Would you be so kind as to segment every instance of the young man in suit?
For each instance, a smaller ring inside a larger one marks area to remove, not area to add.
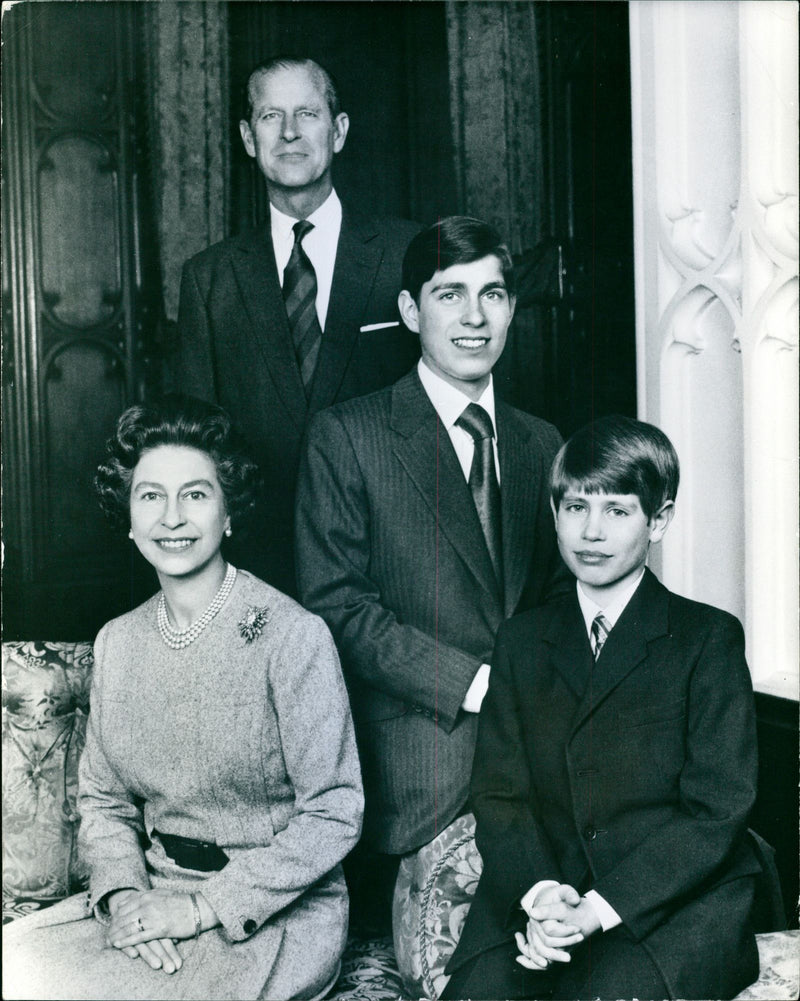
[[[443,996],[453,998],[731,998],[758,976],[758,957],[750,916],[758,864],[747,837],[747,818],[756,796],[757,766],[753,698],[741,624],[729,613],[671,594],[645,566],[649,545],[662,539],[673,515],[679,472],[677,456],[667,437],[655,427],[622,416],[599,419],[572,437],[557,456],[552,473],[552,501],[561,555],[578,582],[569,595],[552,604],[517,617],[501,627],[493,657],[491,682],[482,713],[471,787],[483,873],[459,943],[446,971],[453,974]]]
[[[405,220],[370,220],[340,201],[333,187],[332,161],[345,144],[349,123],[329,74],[311,59],[275,59],[256,68],[248,79],[246,113],[239,125],[243,144],[265,178],[271,217],[265,230],[246,233],[214,245],[186,262],[182,279],[176,345],[171,360],[173,387],[224,406],[248,439],[266,481],[255,521],[259,530],[238,547],[232,538],[235,561],[289,594],[296,593],[293,544],[294,491],[301,442],[310,415],[323,407],[388,385],[410,369],[418,356],[417,340],[401,324],[397,309],[402,257],[418,226]]]
[[[493,395],[492,369],[502,351],[515,306],[514,274],[509,252],[492,227],[475,219],[449,216],[414,237],[405,255],[399,307],[407,327],[419,334],[422,357],[417,367],[391,387],[320,413],[311,422],[298,485],[297,522],[298,581],[303,604],[327,620],[337,643],[351,696],[366,790],[366,813],[360,870],[373,885],[385,874],[385,895],[389,895],[399,856],[429,842],[465,808],[478,713],[489,676],[494,635],[501,621],[518,609],[537,605],[566,582],[548,509],[547,472],[561,440],[553,426],[506,405]]]

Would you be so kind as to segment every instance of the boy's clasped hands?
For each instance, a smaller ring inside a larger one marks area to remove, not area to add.
[[[571,958],[568,948],[579,943],[601,928],[601,922],[590,902],[579,894],[572,886],[551,881],[544,881],[534,886],[522,900],[522,905],[528,916],[526,934],[516,933],[515,938],[520,953],[517,957],[517,962],[533,971],[545,969],[553,962],[569,962]]]

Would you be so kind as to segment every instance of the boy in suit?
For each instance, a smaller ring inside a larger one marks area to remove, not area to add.
[[[519,609],[531,607],[568,585],[548,508],[547,473],[562,441],[554,426],[505,404],[493,394],[492,370],[503,349],[515,306],[514,272],[509,251],[493,228],[474,218],[448,217],[415,236],[405,254],[399,307],[407,328],[419,334],[422,360],[392,387],[320,412],[311,423],[299,478],[296,520],[298,581],[303,603],[325,619],[334,634],[348,684],[359,744],[367,801],[361,860],[349,870],[365,880],[370,894],[381,881],[389,898],[400,855],[427,844],[465,808],[480,708],[490,671],[490,655],[499,622]],[[374,924],[389,917],[388,898]],[[352,879],[354,911],[361,909]]]
[[[599,419],[574,435],[557,455],[551,475],[551,500],[561,554],[578,586],[557,602],[513,618],[500,629],[492,661],[491,684],[482,710],[471,787],[483,872],[461,939],[446,971],[452,974],[445,998],[731,998],[758,976],[758,957],[750,916],[758,864],[746,836],[747,818],[756,796],[757,764],[753,699],[740,622],[726,612],[669,593],[645,566],[650,543],[661,541],[672,519],[679,475],[678,459],[667,437],[654,427],[622,416]]]

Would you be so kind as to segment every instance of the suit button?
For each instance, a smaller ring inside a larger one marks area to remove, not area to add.
[[[243,929],[246,934],[250,935],[254,933],[256,929],[256,922],[252,919],[246,919],[243,924]]]
[[[598,833],[596,829],[588,827],[584,831],[584,836],[585,840],[594,840]]]

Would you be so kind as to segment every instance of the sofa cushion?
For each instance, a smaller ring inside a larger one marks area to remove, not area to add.
[[[403,983],[396,966],[391,939],[387,937],[364,939],[350,936],[342,960],[340,976],[327,1001],[395,1001],[403,996]]]
[[[2,647],[3,843],[3,894],[7,896],[47,899],[62,897],[85,886],[86,872],[77,855],[76,845],[79,822],[76,807],[78,761],[83,747],[93,658],[90,643],[5,642]]]
[[[399,969],[411,997],[438,998],[449,980],[444,969],[456,946],[482,871],[482,861],[474,842],[475,818],[470,812],[459,817],[439,834],[433,841],[401,861],[393,898],[393,925],[395,952]]]

